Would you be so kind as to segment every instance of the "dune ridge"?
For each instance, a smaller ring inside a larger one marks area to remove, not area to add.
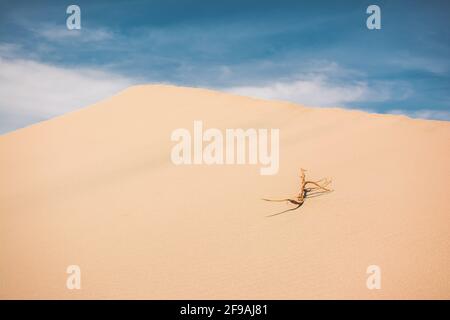
[[[310,108],[290,103],[255,99],[202,89],[140,84],[92,106],[0,136],[0,298],[79,299],[103,298],[140,299],[387,299],[450,299],[450,205],[448,199],[450,183],[450,124],[444,121],[418,120],[396,115],[376,115],[354,110]],[[261,176],[256,165],[174,165],[170,159],[172,131],[177,128],[190,128],[195,120],[201,120],[210,128],[280,128],[280,167],[277,175]],[[300,168],[306,168],[311,179],[332,177],[334,191],[322,197],[309,199],[297,210],[270,218],[265,216],[290,207],[284,204],[264,202],[261,198],[294,196],[298,193]],[[67,265],[80,265],[82,290],[67,290]],[[368,290],[366,268],[371,265],[381,266],[381,290]]]

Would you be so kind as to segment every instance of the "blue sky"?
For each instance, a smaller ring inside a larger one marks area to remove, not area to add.
[[[290,101],[313,106],[337,106],[381,113],[400,113],[419,118],[450,120],[450,1],[350,1],[301,1],[249,0],[205,1],[201,0],[127,1],[2,1],[0,5],[0,134],[82,107],[109,96],[132,84],[143,83],[163,83],[210,88],[246,95]],[[66,7],[76,3],[81,9],[81,30],[66,30]],[[381,8],[381,30],[369,30],[366,26],[366,8],[374,3]]]

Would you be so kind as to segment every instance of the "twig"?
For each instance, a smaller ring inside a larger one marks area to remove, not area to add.
[[[295,199],[285,198],[287,199],[271,199],[263,198],[262,200],[266,201],[275,202],[289,202],[296,205],[296,207],[277,213],[268,216],[266,217],[270,217],[284,213],[289,211],[293,211],[297,209],[302,206],[306,198],[311,198],[315,197],[320,196],[333,191],[333,190],[326,187],[331,183],[331,179],[323,178],[317,181],[307,181],[305,177],[305,169],[301,168],[300,177],[301,180],[300,191]],[[309,184],[313,185],[313,187],[305,187]]]

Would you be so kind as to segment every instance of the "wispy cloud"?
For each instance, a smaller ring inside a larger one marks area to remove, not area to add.
[[[366,109],[363,102],[377,102],[391,100],[402,100],[408,97],[411,93],[410,89],[405,83],[386,81],[375,81],[369,82],[363,73],[341,67],[335,62],[324,62],[312,61],[309,66],[302,68],[304,72],[298,73],[297,76],[286,79],[276,80],[270,83],[258,85],[244,86],[236,86],[225,88],[228,92],[260,98],[289,101],[311,106],[328,107],[332,106],[349,107],[354,107],[354,103],[361,103],[361,108]]]
[[[448,59],[433,58],[427,57],[422,57],[417,55],[409,54],[403,54],[397,58],[393,58],[387,61],[391,66],[399,67],[405,70],[417,70],[424,71],[435,74],[440,75],[444,75],[448,73],[450,68],[450,64]]]
[[[50,41],[71,41],[75,36],[78,41],[85,42],[97,42],[102,41],[109,40],[113,39],[114,35],[111,31],[104,28],[83,28],[79,29],[69,30],[63,26],[49,25],[44,24],[37,27],[35,26],[30,30],[38,36]]]
[[[365,100],[367,96],[371,94],[370,90],[366,83],[358,83],[347,85],[334,85],[319,77],[314,79],[304,80],[299,80],[292,82],[278,82],[271,84],[256,87],[252,86],[234,87],[227,89],[229,92],[247,96],[267,99],[282,100],[289,101],[311,106],[343,106],[350,102],[361,101]]]
[[[0,43],[0,57],[14,57],[20,49],[20,47],[18,44],[10,43]]]
[[[412,118],[426,119],[435,120],[443,120],[450,121],[450,111],[445,110],[423,109],[411,111],[412,110],[396,109],[392,109],[394,110],[390,110],[386,113],[395,114],[399,114],[406,115]]]

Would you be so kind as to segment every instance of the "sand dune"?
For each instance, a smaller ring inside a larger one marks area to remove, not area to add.
[[[374,115],[356,111],[308,108],[294,104],[253,99],[200,89],[151,85],[133,87],[107,100],[87,108],[0,136],[0,298],[88,298],[210,299],[395,298],[450,298],[450,148],[450,126],[448,122],[414,120],[401,116]],[[256,165],[175,165],[170,161],[172,131],[177,128],[191,128],[194,120],[202,120],[206,126],[217,128],[280,128],[280,166],[278,174],[263,176]],[[260,201],[264,197],[293,197],[298,191],[300,167],[307,168],[308,177],[318,179],[326,176],[333,179],[334,193],[310,199],[298,210],[270,218],[265,216],[290,207],[286,204]],[[80,265],[82,290],[67,290],[67,265]],[[366,286],[368,265],[378,265],[381,269],[381,290],[369,290]]]

